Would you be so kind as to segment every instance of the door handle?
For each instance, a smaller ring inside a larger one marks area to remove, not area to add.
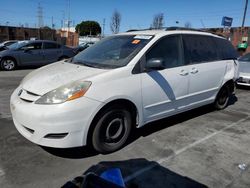
[[[190,73],[195,74],[199,72],[198,69],[194,68],[192,68],[192,71],[191,69]]]
[[[180,75],[183,76],[187,76],[188,74],[189,73],[185,70],[181,70]]]

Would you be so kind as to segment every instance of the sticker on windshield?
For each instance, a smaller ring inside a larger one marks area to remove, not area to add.
[[[134,40],[133,39],[132,44],[139,44],[141,40]]]
[[[136,39],[141,39],[148,40],[152,38],[152,36],[150,35],[137,35],[133,38]]]

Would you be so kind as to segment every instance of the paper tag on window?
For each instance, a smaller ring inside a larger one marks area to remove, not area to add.
[[[132,44],[139,44],[140,42],[140,40],[134,40],[133,39]]]

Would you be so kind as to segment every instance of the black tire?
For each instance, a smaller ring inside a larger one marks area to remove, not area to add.
[[[226,85],[222,87],[217,95],[216,99],[214,103],[214,107],[218,110],[220,110],[224,109],[228,106],[229,100],[231,94],[230,92],[230,88]]]
[[[92,144],[95,150],[99,152],[104,154],[113,152],[121,148],[126,142],[129,137],[131,131],[132,125],[132,116],[130,112],[126,109],[118,107],[113,106],[112,108],[109,108],[99,115],[94,128],[92,136]]]
[[[15,59],[11,58],[5,58],[1,60],[1,69],[7,71],[11,71],[16,69],[17,68],[17,64]]]

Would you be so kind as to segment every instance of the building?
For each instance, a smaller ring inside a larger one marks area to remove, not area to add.
[[[51,29],[47,27],[41,28],[30,28],[20,27],[4,26],[0,26],[0,42],[1,42],[9,40],[28,40],[32,39],[49,40],[56,41],[60,43],[61,44],[71,46],[77,46],[78,44],[78,34],[74,32],[58,30]]]
[[[242,54],[250,52],[250,27],[243,27],[245,28],[237,27],[233,27],[229,29],[219,28],[213,28],[205,29],[208,31],[216,34],[221,35],[225,37],[232,42],[233,46]]]
[[[79,42],[79,37],[78,33],[73,32],[66,30],[57,30],[58,39],[59,38],[61,39],[59,40],[63,40],[65,41],[59,41],[59,42],[69,46],[78,46]]]
[[[32,28],[18,27],[4,26],[0,26],[0,41],[13,40],[28,40],[32,38],[34,38],[44,40],[56,40],[56,31],[46,27],[42,28]]]

